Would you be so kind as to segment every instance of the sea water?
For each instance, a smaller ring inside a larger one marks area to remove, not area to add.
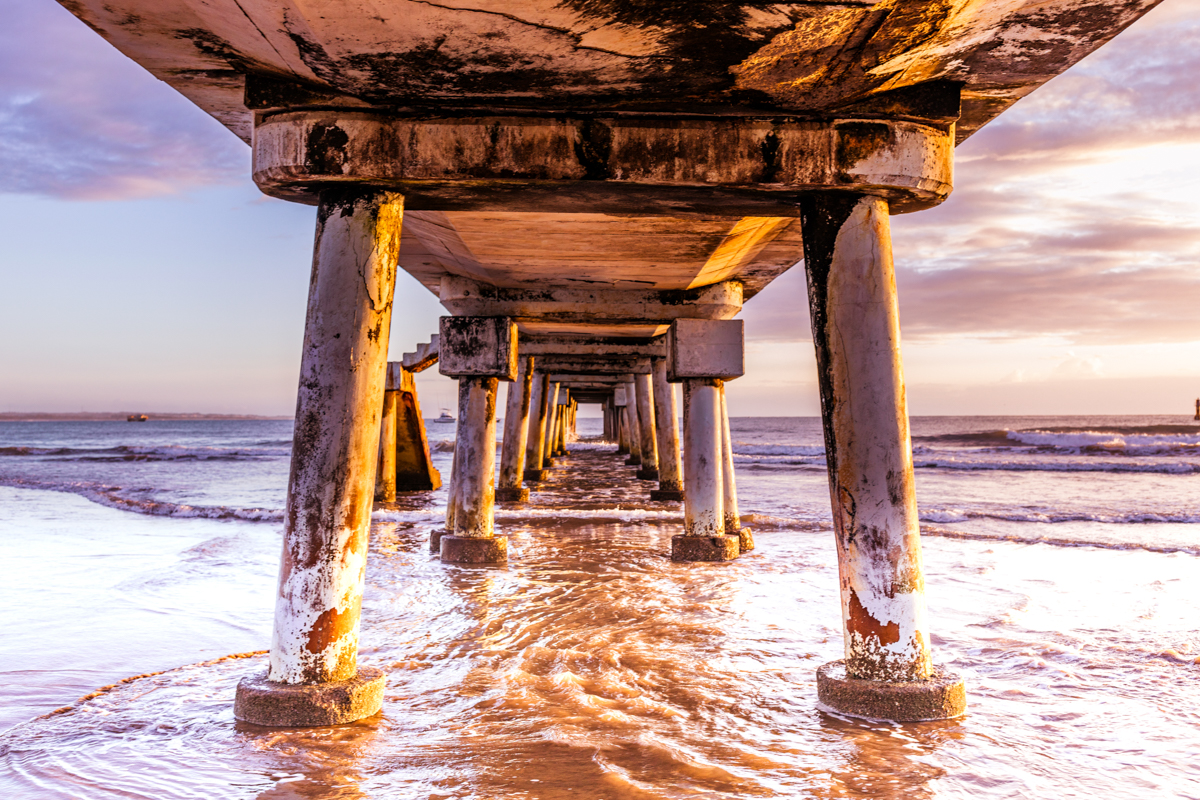
[[[647,502],[649,488],[597,436],[599,420],[581,419],[582,436],[527,507],[501,507],[496,525],[511,538],[509,564],[489,569],[444,565],[427,551],[427,534],[444,516],[445,491],[408,495],[374,513],[359,661],[389,673],[384,713],[343,728],[275,731],[234,722],[231,701],[238,678],[263,670],[269,641],[291,436],[289,421],[0,422],[0,796],[23,798],[659,798],[743,797],[1200,798],[1200,612],[1200,426],[1180,417],[914,418],[913,441],[934,658],[966,676],[970,712],[960,720],[900,725],[843,718],[817,708],[814,670],[842,653],[836,565],[819,420],[799,418],[735,418],[732,426],[743,524],[754,529],[758,549],[729,564],[672,564],[669,537],[682,529],[679,504]],[[454,425],[428,423],[435,463],[448,478]]]

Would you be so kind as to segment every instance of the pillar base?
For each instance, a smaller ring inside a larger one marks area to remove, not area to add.
[[[350,680],[328,683],[291,685],[268,681],[266,673],[242,679],[237,686],[234,713],[236,720],[268,727],[312,727],[344,724],[372,716],[381,712],[386,678],[382,670],[371,668],[359,668],[357,675]]]
[[[672,537],[672,550],[671,557],[673,561],[694,561],[715,562],[735,560],[740,554],[740,538],[736,535],[700,536],[677,535]]]
[[[628,455],[629,452],[627,448],[618,447],[616,454],[619,455]]]
[[[548,470],[544,469],[537,470],[535,469],[525,469],[523,480],[526,482],[536,483],[545,481],[548,477]]]
[[[682,502],[684,499],[684,492],[680,489],[659,489],[650,491],[650,499],[653,501],[675,501]]]
[[[495,500],[498,502],[519,503],[523,503],[528,501],[530,493],[529,489],[520,487],[514,488],[499,488],[495,490]]]
[[[628,466],[640,466],[642,462],[640,456],[629,456],[624,463]]]
[[[440,557],[443,562],[465,564],[481,564],[500,563],[507,560],[507,537],[461,537],[446,534],[440,538]]]
[[[430,552],[435,554],[440,553],[440,541],[443,536],[450,535],[450,531],[443,528],[439,528],[430,530],[429,537]]]
[[[636,476],[639,479],[644,480],[648,480],[657,482],[659,478],[659,473],[657,468],[642,468],[637,471]]]
[[[754,550],[755,546],[752,529],[744,528],[740,528],[730,534],[732,535],[738,535],[740,543],[740,551],[743,553]]]
[[[961,716],[967,711],[964,681],[958,674],[942,667],[934,667],[934,675],[927,681],[892,682],[854,679],[847,677],[844,661],[838,660],[824,665],[817,670],[818,698],[821,704],[838,713],[859,718],[907,722],[948,719]]]

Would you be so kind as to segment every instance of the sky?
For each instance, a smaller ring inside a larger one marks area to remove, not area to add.
[[[208,116],[113,48],[51,0],[0,0],[0,234],[0,411],[164,411],[288,415],[294,409],[315,210],[262,196],[249,179],[250,149]],[[1116,39],[1009,110],[957,148],[955,191],[938,209],[893,217],[892,227],[910,414],[1188,414],[1200,392],[1200,0],[1167,0]],[[732,415],[814,415],[820,412],[802,269],[791,270],[746,304],[747,373],[728,387]],[[431,293],[401,273],[389,353],[393,360],[435,331],[443,310]],[[454,405],[453,385],[429,369],[417,382],[426,413]]]

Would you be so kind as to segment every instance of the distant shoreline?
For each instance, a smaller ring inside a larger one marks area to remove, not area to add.
[[[150,421],[158,420],[169,421],[216,420],[292,420],[292,416],[273,416],[238,414],[230,414],[147,412],[0,412],[0,421],[27,422],[50,421],[126,421],[131,414],[146,414]]]

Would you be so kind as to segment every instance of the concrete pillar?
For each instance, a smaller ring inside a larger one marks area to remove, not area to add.
[[[239,683],[234,711],[236,718],[263,726],[308,726],[344,723],[378,713],[382,704],[384,677],[382,671],[357,667],[358,632],[376,471],[388,341],[403,214],[403,197],[391,192],[328,190],[321,193],[302,354],[282,554],[268,674]]]
[[[628,401],[626,395],[626,390],[624,386],[619,386],[614,389],[614,400],[613,417],[618,447],[617,455],[627,455],[629,451],[628,432],[626,422],[625,406]]]
[[[839,194],[814,194],[802,199],[800,207],[837,551],[846,660],[827,664],[818,671],[819,698],[828,705],[847,714],[899,720],[942,718],[962,713],[966,704],[961,679],[931,666],[909,427],[901,362],[898,315],[887,202],[880,198]]]
[[[629,457],[625,460],[625,465],[640,466],[642,462],[641,457],[641,435],[640,421],[638,413],[635,382],[630,380],[624,384],[626,400],[625,413],[627,443],[629,450]]]
[[[734,559],[739,555],[739,538],[735,535],[726,535],[723,502],[724,496],[720,401],[722,381],[716,378],[691,378],[683,381],[685,413],[684,448],[684,535],[672,537],[672,559],[678,561],[722,561]]]
[[[559,411],[558,400],[560,389],[560,383],[556,382],[549,385],[547,417],[547,429],[543,447],[543,467],[548,468],[553,466],[553,458],[556,454],[557,434]]]
[[[531,387],[531,408],[530,426],[526,451],[526,466],[523,480],[536,483],[545,480],[547,475],[543,458],[544,454],[549,408],[549,375],[535,372]]]
[[[656,425],[652,378],[652,374],[640,374],[635,376],[634,381],[639,423],[641,466],[636,475],[639,479],[657,481],[659,474],[656,434]]]
[[[396,499],[397,404],[397,392],[389,388],[383,394],[378,461],[376,475],[375,501],[392,504]]]
[[[388,386],[396,386],[396,456],[395,475],[397,492],[433,491],[442,485],[440,473],[433,465],[424,422],[417,395],[413,373],[407,370],[398,361],[388,365]]]
[[[496,492],[496,499],[505,502],[526,502],[530,492],[521,485],[524,479],[525,455],[527,448],[534,360],[531,356],[519,360],[516,380],[509,385],[504,424],[504,437],[502,447],[499,483]]]
[[[513,381],[517,375],[516,326],[510,319],[497,317],[442,317],[440,321],[440,343],[439,372],[459,379],[459,409],[456,439],[453,510],[453,533],[440,536],[439,549],[442,561],[460,563],[491,563],[507,558],[507,538],[495,536],[494,525],[496,428],[496,397],[499,380]]]
[[[667,380],[666,359],[657,358],[652,361],[653,374],[653,392],[655,411],[655,427],[657,442],[659,489],[651,492],[651,500],[683,500],[682,463],[679,445],[678,418],[674,388]]]
[[[720,407],[722,430],[722,462],[724,526],[726,534],[739,536],[740,552],[745,553],[755,548],[752,530],[741,525],[737,496],[733,451],[725,389],[722,384],[720,396]]]

